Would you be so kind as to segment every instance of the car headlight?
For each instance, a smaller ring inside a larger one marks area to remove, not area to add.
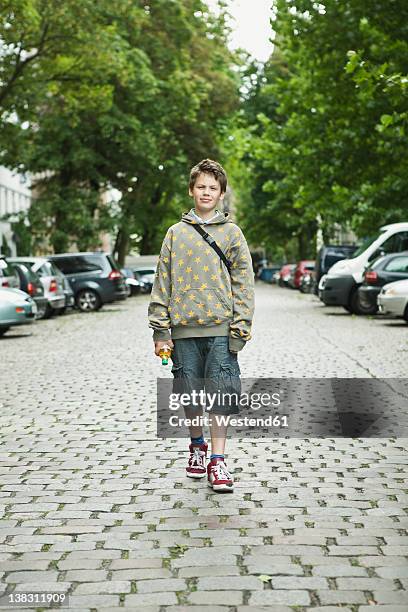
[[[397,295],[397,291],[395,289],[391,288],[389,289],[383,290],[382,294],[388,296]]]

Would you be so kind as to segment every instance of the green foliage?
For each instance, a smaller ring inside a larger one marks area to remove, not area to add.
[[[244,106],[240,130],[251,134],[241,158],[245,176],[254,178],[251,197],[240,206],[252,237],[259,236],[264,244],[271,243],[287,249],[290,240],[297,236],[299,256],[311,255],[314,250],[313,238],[319,217],[324,234],[329,237],[334,224],[350,225],[360,235],[370,233],[384,223],[406,220],[408,211],[408,163],[406,154],[408,59],[408,5],[402,0],[387,2],[356,0],[327,0],[319,4],[308,0],[276,0],[273,26],[276,31],[275,51],[270,61],[256,73]]]
[[[122,263],[135,235],[143,253],[157,251],[161,238],[160,232],[163,218],[175,220],[186,205],[180,194],[187,193],[187,172],[202,157],[219,155],[219,134],[230,113],[237,107],[239,79],[233,68],[236,59],[226,48],[225,14],[213,18],[201,0],[138,0],[68,0],[64,2],[37,0],[20,1],[6,4],[0,23],[0,37],[5,43],[7,51],[0,59],[2,82],[0,89],[0,151],[0,164],[33,173],[36,198],[30,210],[35,249],[61,251],[75,244],[77,248],[97,248],[101,230],[117,231],[116,251]],[[100,196],[110,188],[118,189],[122,197],[114,207]]]

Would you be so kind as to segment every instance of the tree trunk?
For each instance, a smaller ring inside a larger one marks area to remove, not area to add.
[[[157,226],[160,220],[156,210],[162,199],[163,191],[160,185],[157,184],[150,199],[149,208],[152,220],[148,226],[145,226],[140,245],[140,255],[148,255],[155,254],[157,250],[156,246],[157,242]]]
[[[315,241],[317,228],[317,224],[315,221],[311,221],[302,227],[300,232],[298,235],[298,242],[299,258],[302,260],[315,258]]]
[[[143,233],[141,242],[140,243],[140,254],[143,255],[149,255],[154,254],[154,237],[152,234],[150,229],[145,229],[144,233]]]
[[[124,267],[125,263],[125,259],[127,254],[129,241],[129,235],[127,229],[122,227],[118,232],[115,243],[114,252],[116,259],[120,267]]]

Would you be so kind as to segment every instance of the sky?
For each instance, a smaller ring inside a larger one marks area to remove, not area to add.
[[[231,48],[241,47],[247,50],[253,57],[262,62],[266,61],[270,55],[273,49],[273,44],[268,40],[271,36],[271,29],[269,21],[271,14],[271,7],[274,0],[227,0],[229,13],[236,19],[232,23]],[[212,10],[216,8],[217,0],[206,0],[207,4]]]

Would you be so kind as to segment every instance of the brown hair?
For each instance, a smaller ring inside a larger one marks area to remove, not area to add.
[[[212,174],[216,180],[220,183],[221,193],[225,193],[227,186],[227,176],[225,171],[221,165],[217,162],[210,159],[205,159],[201,161],[191,169],[189,183],[189,188],[192,190],[195,184],[196,180],[200,173]]]

